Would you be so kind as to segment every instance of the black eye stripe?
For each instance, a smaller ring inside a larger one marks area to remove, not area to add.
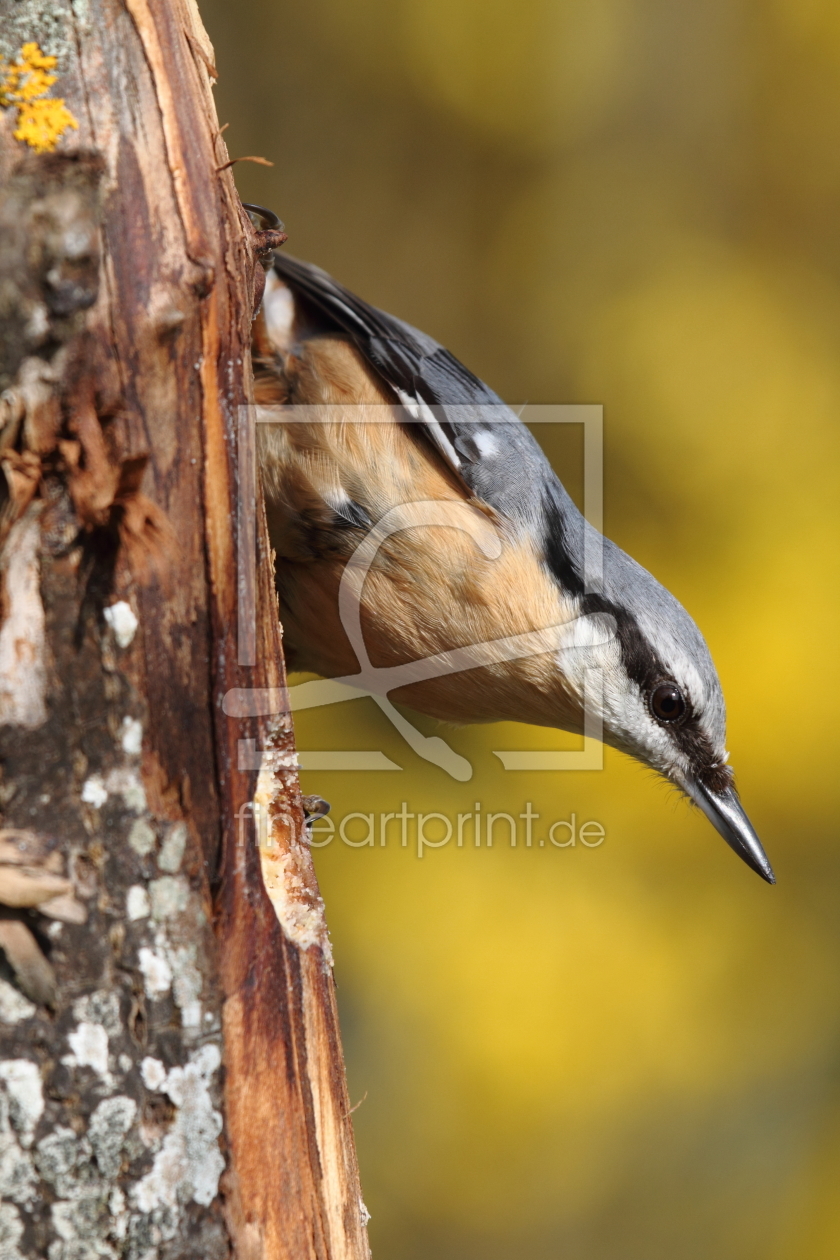
[[[628,676],[637,684],[643,696],[649,696],[660,683],[671,681],[664,664],[642,632],[631,612],[597,594],[589,594],[582,597],[582,611],[586,613],[605,612],[615,616],[622,659]],[[707,736],[698,724],[687,699],[687,711],[682,719],[662,724],[669,736],[686,756],[695,774],[713,790],[723,791],[732,781],[730,768],[721,765]]]
[[[643,696],[647,696],[658,683],[667,677],[667,670],[630,611],[599,594],[586,592],[582,576],[582,534],[567,526],[571,515],[561,507],[554,494],[546,494],[542,504],[546,530],[544,542],[546,564],[562,590],[579,598],[583,614],[602,612],[616,617],[618,639],[624,668]],[[728,766],[721,765],[708,738],[697,722],[692,712],[685,719],[665,725],[668,735],[686,756],[695,774],[712,790],[723,791],[733,780]]]

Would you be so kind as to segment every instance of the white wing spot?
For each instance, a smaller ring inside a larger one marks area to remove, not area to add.
[[[473,439],[480,454],[483,458],[489,458],[498,453],[498,444],[495,437],[489,431],[478,431],[473,435]]]

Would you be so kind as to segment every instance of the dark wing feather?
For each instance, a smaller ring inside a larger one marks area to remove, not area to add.
[[[280,277],[324,316],[328,326],[345,332],[414,416],[421,421],[441,451],[447,446],[468,489],[532,536],[548,568],[565,594],[578,597],[581,612],[614,616],[625,669],[643,692],[668,668],[651,644],[664,641],[674,653],[693,660],[705,678],[705,692],[714,698],[722,725],[723,704],[713,664],[696,626],[670,593],[633,560],[587,524],[552,471],[548,461],[525,425],[493,392],[433,339],[399,320],[366,304],[317,268],[284,255],[276,257],[275,268]],[[585,589],[583,577],[584,537],[602,547],[603,574]],[[695,727],[674,727],[675,735],[696,766],[707,753],[696,741]]]
[[[566,590],[579,584],[584,522],[535,439],[520,418],[486,385],[435,340],[406,323],[367,304],[319,268],[284,254],[275,255],[274,269],[290,289],[324,317],[325,325],[345,333],[391,388],[412,418],[423,425],[429,438],[466,483],[471,492],[505,516],[528,529],[541,542],[550,568],[559,577],[556,566],[560,558]]]
[[[390,384],[430,404],[472,404],[505,406],[496,394],[443,347],[427,335],[396,318],[371,306],[341,285],[319,268],[284,254],[275,256],[274,270],[293,290],[304,296],[356,342],[362,352]]]

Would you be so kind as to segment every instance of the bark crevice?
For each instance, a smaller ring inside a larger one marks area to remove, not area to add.
[[[282,688],[286,679],[263,511],[255,505],[257,665],[240,666],[236,653],[239,409],[250,400],[249,327],[268,235],[253,230],[228,173],[216,173],[221,141],[210,92],[209,45],[190,0],[89,0],[84,21],[66,0],[49,8],[0,0],[0,22],[58,58],[56,88],[78,122],[53,153],[30,153],[13,136],[9,111],[0,111],[0,990],[0,1243],[4,1258],[175,1260],[363,1259],[368,1256],[340,1049],[328,940],[307,840],[288,717],[238,719],[224,715],[221,698],[233,687]],[[255,829],[255,801],[266,815]]]

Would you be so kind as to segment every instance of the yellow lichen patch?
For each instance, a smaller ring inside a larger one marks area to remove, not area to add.
[[[47,93],[58,77],[48,72],[56,67],[57,57],[44,55],[36,42],[23,44],[18,60],[6,64],[0,61],[0,106],[17,110],[17,127],[13,134],[15,138],[27,144],[38,152],[52,151],[66,130],[78,128],[78,123],[61,98],[48,98]]]
[[[46,99],[33,101],[18,107],[18,126],[13,134],[15,139],[25,142],[39,152],[51,151],[55,148],[58,140],[68,128],[78,129],[78,124],[61,99]]]

